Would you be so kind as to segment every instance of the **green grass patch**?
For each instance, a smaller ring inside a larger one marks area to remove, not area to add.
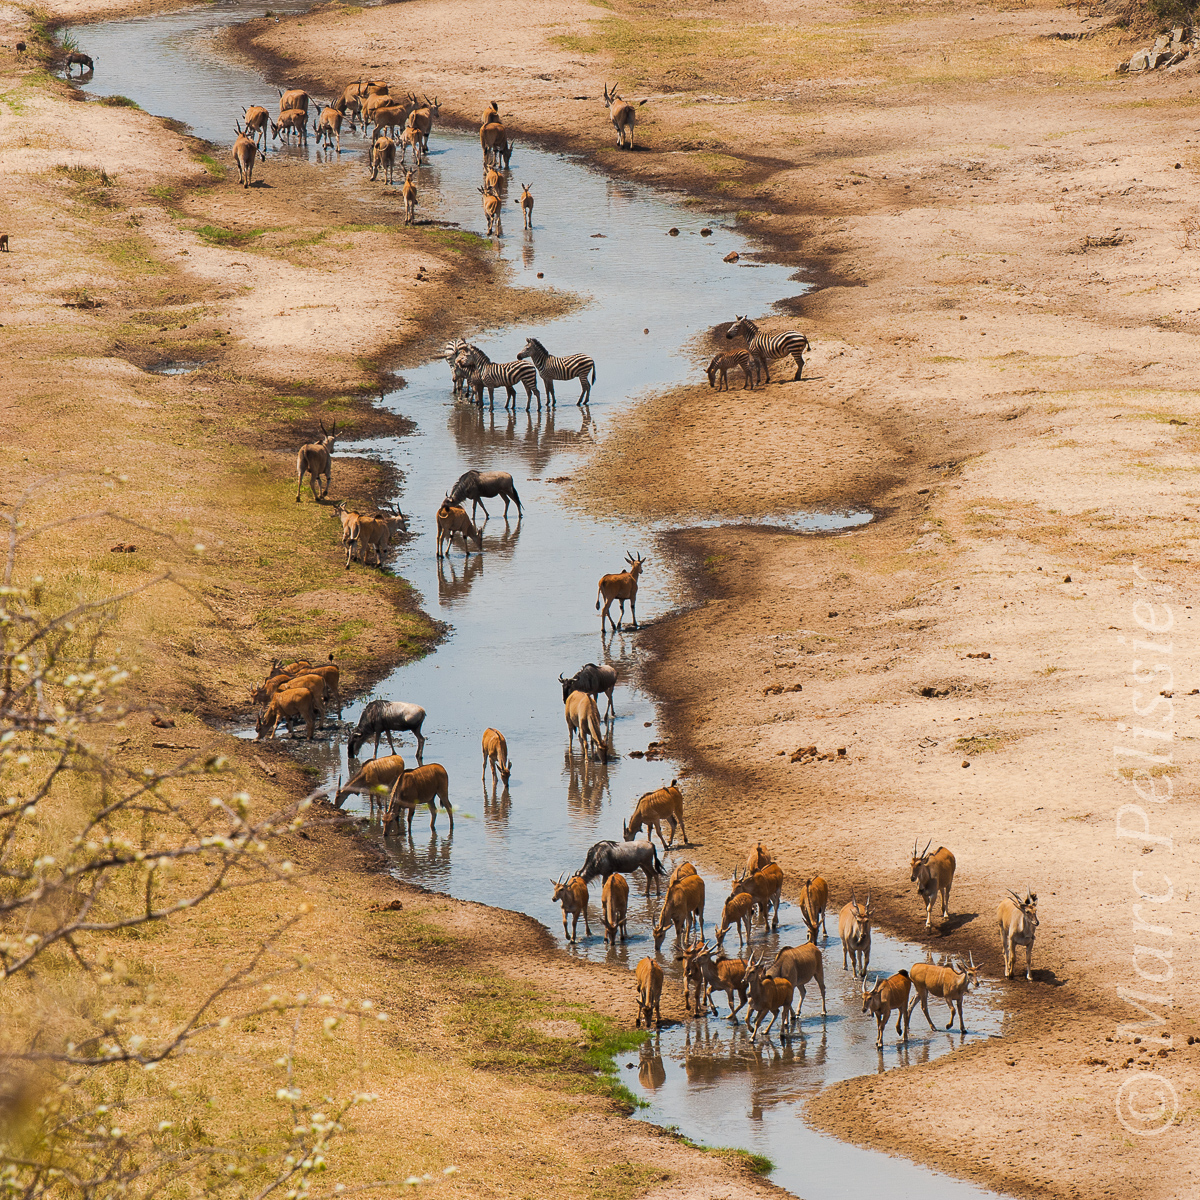
[[[210,155],[203,153],[193,154],[193,161],[197,162],[203,165],[208,174],[218,179],[222,179],[226,176],[226,171],[225,167]]]
[[[133,100],[123,95],[113,95],[101,97],[99,102],[103,105],[111,107],[130,108],[140,110],[140,106]]]
[[[339,624],[336,631],[337,640],[341,645],[352,641],[360,634],[370,627],[370,623],[362,619],[354,619]]]
[[[954,748],[957,753],[972,757],[997,751],[1020,740],[1021,734],[999,731],[990,732],[961,737],[956,740]]]
[[[116,265],[126,270],[140,274],[165,274],[167,269],[150,251],[148,243],[142,238],[125,238],[108,244],[105,248],[105,255]]]
[[[198,237],[204,242],[209,245],[239,247],[244,246],[262,236],[266,229],[235,230],[226,229],[212,225],[205,225],[195,230]]]

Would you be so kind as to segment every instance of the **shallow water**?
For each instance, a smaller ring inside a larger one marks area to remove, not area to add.
[[[451,838],[444,812],[431,832],[426,812],[416,815],[412,835],[386,839],[399,877],[459,896],[526,912],[557,932],[562,927],[549,880],[579,867],[593,841],[616,837],[637,796],[679,773],[670,759],[631,758],[658,738],[655,705],[629,682],[638,667],[638,633],[601,634],[594,604],[597,577],[620,568],[627,549],[647,556],[637,615],[647,624],[691,600],[658,539],[671,525],[642,530],[595,517],[564,502],[565,483],[580,464],[579,449],[592,445],[638,395],[701,376],[692,347],[711,326],[736,312],[762,313],[803,287],[787,267],[754,260],[755,249],[717,218],[636,185],[607,178],[576,161],[519,144],[509,179],[532,182],[537,199],[535,229],[525,234],[510,202],[507,235],[492,246],[522,285],[561,288],[587,300],[581,309],[553,322],[472,336],[493,359],[510,359],[533,333],[555,354],[583,350],[595,357],[597,376],[590,409],[577,408],[578,384],[559,383],[557,410],[481,410],[451,400],[447,366],[440,360],[406,373],[406,386],[381,402],[414,420],[418,432],[404,439],[341,445],[393,461],[404,479],[398,502],[411,517],[410,534],[394,557],[393,568],[414,586],[426,610],[453,626],[437,652],[392,674],[373,695],[416,702],[427,708],[425,762],[441,762],[449,772],[456,824]],[[895,1196],[976,1197],[983,1192],[902,1161],[875,1155],[815,1134],[802,1123],[800,1105],[827,1081],[950,1053],[960,1039],[918,1032],[906,1052],[873,1050],[874,1031],[831,947],[827,954],[829,1016],[822,1020],[810,990],[801,1039],[750,1048],[743,1031],[715,1018],[664,1031],[648,1049],[646,1068],[624,1068],[629,1086],[651,1100],[642,1115],[712,1143],[742,1145],[775,1160],[775,1181],[811,1199],[856,1195],[883,1182]],[[277,91],[247,69],[224,64],[205,45],[213,30],[260,8],[219,6],[78,29],[79,45],[98,60],[92,91],[126,94],[150,111],[192,121],[197,134],[226,141],[243,103],[272,103]],[[459,473],[473,467],[512,471],[524,505],[523,518],[502,519],[502,502],[490,501],[482,555],[434,557],[434,512]],[[420,170],[421,216],[482,231],[477,140],[435,128],[431,161]],[[558,676],[588,661],[613,661],[621,673],[607,765],[568,751]],[[598,920],[599,881],[592,884],[593,933],[569,948],[577,956],[632,964],[653,950],[649,930],[658,905],[639,877],[630,896],[630,942],[606,952]],[[760,524],[803,531],[849,530],[871,518],[852,505],[845,513],[782,513],[697,523]],[[514,770],[508,789],[475,782],[482,730],[491,724],[506,732]],[[332,784],[350,771],[343,732],[294,749]],[[350,135],[338,166],[328,163],[331,187],[358,188],[366,141]],[[999,1034],[1003,1015],[987,990],[969,1001],[970,1038]],[[707,879],[710,924],[728,887],[700,845],[686,851]],[[922,950],[876,937],[872,965],[889,968],[921,959]],[[804,927],[785,905],[782,929],[762,944],[774,947],[804,940]],[[343,571],[331,529],[329,567],[333,580]],[[413,762],[414,742],[407,735],[397,746]],[[672,970],[673,934],[664,945],[664,964]],[[329,520],[328,510],[311,509],[313,520]],[[323,151],[297,152],[324,164]],[[597,136],[607,134],[597,104]],[[661,1073],[649,1051],[661,1049]],[[740,263],[721,261],[736,248]],[[447,326],[445,337],[471,332]],[[259,171],[269,182],[271,157]],[[367,814],[354,797],[346,807]]]

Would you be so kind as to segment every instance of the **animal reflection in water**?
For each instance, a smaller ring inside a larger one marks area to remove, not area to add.
[[[655,1092],[666,1082],[666,1071],[660,1051],[660,1039],[657,1034],[640,1045],[638,1071],[639,1084],[648,1091]]]
[[[403,833],[389,840],[389,847],[396,867],[405,879],[418,882],[433,881],[443,883],[448,879],[451,866],[452,834],[441,835],[435,830],[429,830],[427,841]]]
[[[505,828],[512,805],[511,793],[508,786],[485,781],[482,784],[485,827],[499,831]]]
[[[590,761],[586,754],[576,754],[569,750],[564,753],[564,765],[568,775],[568,805],[572,812],[598,815],[606,799],[611,801],[609,776],[606,764]]]
[[[557,424],[555,410],[518,415],[514,412],[507,415],[477,408],[474,404],[454,404],[451,410],[449,428],[459,449],[466,457],[473,451],[494,452],[498,450],[519,455],[531,473],[539,471],[560,451],[595,444],[596,436],[592,417],[584,411],[578,430]],[[568,418],[566,423],[573,424],[573,418]]]
[[[448,605],[465,598],[478,578],[484,573],[484,555],[477,555],[464,559],[453,560],[448,556],[437,560],[438,572],[438,593],[440,603]]]

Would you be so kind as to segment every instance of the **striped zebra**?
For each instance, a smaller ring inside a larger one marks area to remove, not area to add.
[[[527,396],[527,412],[534,396],[537,396],[539,411],[541,407],[541,396],[537,386],[537,372],[533,364],[518,360],[505,363],[494,363],[477,347],[469,346],[455,358],[455,366],[465,373],[467,379],[476,392],[476,403],[482,407],[484,389],[488,389],[490,406],[494,408],[494,390],[498,387],[505,387],[507,394],[505,409],[511,404],[515,412],[516,402],[515,388],[519,384],[524,386]]]
[[[447,361],[452,373],[453,395],[459,395],[463,393],[466,380],[466,373],[457,363],[458,356],[467,351],[475,351],[474,347],[461,338],[456,338],[446,343],[443,350],[443,356]]]
[[[797,365],[794,381],[801,380],[804,363],[803,352],[810,350],[808,339],[798,332],[790,331],[778,334],[760,333],[757,325],[745,316],[735,316],[735,320],[727,330],[726,338],[731,340],[739,336],[746,336],[748,352],[760,365],[766,381],[770,383],[768,364],[770,360],[776,360],[792,356]]]
[[[518,355],[518,360],[531,359],[545,383],[548,404],[555,405],[556,401],[553,385],[554,380],[578,379],[581,384],[581,395],[577,407],[590,403],[591,383],[595,382],[595,366],[591,357],[581,353],[563,357],[551,356],[537,338],[529,337],[525,347]]]

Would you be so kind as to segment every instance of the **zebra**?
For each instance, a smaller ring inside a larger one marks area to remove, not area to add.
[[[794,331],[775,334],[760,333],[757,325],[745,316],[735,316],[735,320],[725,334],[728,341],[742,335],[747,338],[747,348],[750,355],[761,366],[766,382],[770,383],[768,364],[770,360],[792,356],[797,365],[794,381],[801,380],[804,363],[803,352],[811,349],[806,336]]]
[[[527,394],[527,413],[534,396],[537,396],[539,412],[541,407],[541,396],[537,386],[537,371],[533,364],[519,360],[505,363],[493,363],[477,347],[470,347],[456,358],[455,366],[463,371],[476,393],[476,403],[482,406],[484,388],[488,388],[490,405],[494,408],[494,391],[496,387],[505,387],[507,395],[505,410],[511,403],[515,412],[516,400],[515,388],[518,383],[524,386]]]
[[[576,406],[583,406],[590,403],[590,390],[596,376],[594,363],[591,357],[581,353],[563,357],[550,356],[539,339],[529,337],[525,347],[517,356],[519,360],[531,359],[544,381],[549,405],[557,405],[552,381],[576,378],[581,382],[581,396]]]

